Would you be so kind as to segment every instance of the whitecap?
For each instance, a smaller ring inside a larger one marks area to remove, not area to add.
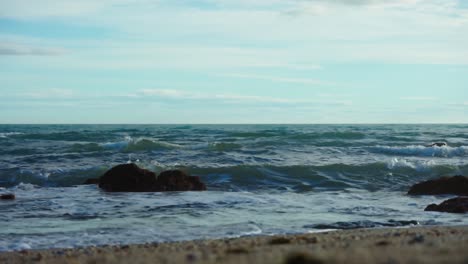
[[[453,147],[447,146],[440,146],[442,147],[434,146],[430,147],[419,145],[412,145],[408,146],[399,147],[387,146],[381,146],[373,147],[372,150],[379,153],[398,155],[413,156],[438,157],[443,157],[464,156],[468,154],[468,147],[466,146]]]
[[[12,245],[12,249],[17,250],[27,250],[31,249],[31,246],[29,244],[25,243],[17,243],[19,244]]]
[[[123,141],[113,142],[109,142],[101,144],[101,146],[107,149],[112,149],[126,151],[144,151],[149,150],[168,149],[181,148],[182,146],[175,144],[167,142],[155,140],[150,138],[141,137],[135,139],[127,135]]]
[[[0,138],[8,138],[9,136],[16,135],[20,135],[25,133],[17,132],[3,132],[1,133],[0,134]]]
[[[432,167],[436,165],[435,161],[431,160],[427,161],[409,161],[405,159],[402,159],[394,158],[387,162],[387,168],[391,170],[401,168],[410,168],[415,170],[419,172],[423,172],[430,171]]]
[[[13,187],[14,190],[18,190],[29,191],[34,189],[37,187],[34,185],[29,183],[25,183],[21,182],[19,184]]]

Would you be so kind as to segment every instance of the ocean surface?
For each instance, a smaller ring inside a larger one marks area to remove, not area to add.
[[[468,175],[468,125],[0,125],[0,193],[14,193],[17,198],[13,201],[0,201],[0,251],[46,248],[64,248],[94,245],[140,243],[243,236],[248,235],[314,232],[326,229],[340,229],[362,227],[429,225],[467,225],[468,218],[464,215],[423,211],[429,203],[438,203],[452,196],[431,196],[413,197],[405,195],[409,186],[417,182],[445,175]],[[133,162],[140,166],[157,172],[177,168],[199,176],[207,184],[208,192],[131,193],[107,193],[92,185],[79,185],[88,178],[98,177],[114,165]],[[431,142],[447,142],[449,146],[427,147]]]

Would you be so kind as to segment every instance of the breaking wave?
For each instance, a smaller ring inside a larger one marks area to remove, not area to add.
[[[453,147],[447,146],[438,147],[436,146],[430,147],[418,145],[411,145],[409,146],[400,147],[384,146],[376,146],[369,149],[373,152],[387,154],[395,155],[408,156],[413,156],[436,157],[451,157],[460,156],[460,157],[468,155],[468,147],[466,146]]]
[[[124,141],[112,142],[104,143],[100,145],[106,149],[113,149],[120,150],[126,152],[150,151],[155,150],[161,150],[170,149],[181,148],[181,146],[177,144],[168,143],[168,142],[159,141],[147,138],[140,138],[134,139],[130,137],[126,137]]]

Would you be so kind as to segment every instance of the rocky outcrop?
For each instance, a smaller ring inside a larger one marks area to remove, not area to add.
[[[425,209],[425,211],[436,211],[440,212],[459,213],[464,213],[468,212],[468,197],[457,197],[455,198],[449,199],[445,201],[438,205],[436,204],[432,204],[428,205]]]
[[[432,180],[425,181],[417,184],[413,185],[408,192],[409,195],[433,195],[450,194],[457,195],[468,196],[468,177],[457,175],[459,176],[448,177],[444,177]]]
[[[145,169],[139,168],[135,163],[118,165],[110,169],[102,176],[98,180],[99,187],[107,191],[114,192],[154,192],[177,191],[201,191],[206,190],[206,186],[200,179],[198,176],[191,176],[180,170],[170,170],[162,172],[158,177],[154,172]],[[91,181],[95,179],[90,179]]]
[[[180,170],[169,170],[160,173],[157,178],[156,185],[158,191],[189,191],[193,190],[200,191],[206,190],[206,186],[200,179],[198,176],[191,176]]]
[[[107,191],[116,192],[147,192],[154,191],[154,187],[156,184],[156,176],[154,172],[145,169],[139,168],[136,164],[130,163],[132,164],[124,164],[118,165],[114,167],[107,171],[104,175],[100,177],[99,182],[99,187]]]
[[[10,193],[6,193],[8,194],[0,194],[0,200],[14,200],[16,198],[14,194]]]

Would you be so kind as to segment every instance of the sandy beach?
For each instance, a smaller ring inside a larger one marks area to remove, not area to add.
[[[0,253],[0,263],[7,263],[182,263],[357,263],[468,263],[468,226],[458,226],[456,227],[424,227],[344,230],[316,233],[276,236],[259,236],[211,240],[200,240],[179,242],[116,246],[108,246],[67,249],[33,250],[25,250],[17,252],[6,252]]]

